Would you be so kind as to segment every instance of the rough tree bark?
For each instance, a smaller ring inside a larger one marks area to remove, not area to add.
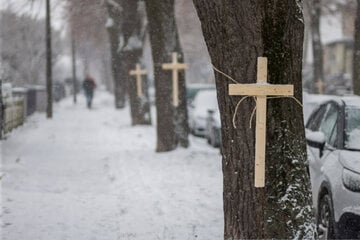
[[[125,108],[126,99],[126,93],[127,87],[126,82],[121,74],[119,69],[121,62],[121,58],[119,50],[119,43],[121,32],[121,25],[122,15],[121,0],[114,0],[111,2],[106,0],[106,5],[111,22],[108,24],[107,28],[109,36],[111,57],[111,62],[112,72],[114,84],[115,106],[117,108]]]
[[[229,97],[228,92],[228,84],[232,82],[222,74],[215,72],[217,92],[222,125],[222,146],[224,217],[224,239],[278,238],[285,239],[298,237],[303,238],[313,233],[306,227],[312,223],[311,210],[311,200],[309,178],[306,172],[306,150],[302,109],[293,99],[288,98],[268,99],[267,122],[266,185],[264,189],[254,188],[255,129],[248,128],[252,112],[255,106],[253,99],[246,99],[239,108],[236,119],[237,129],[233,127],[232,120],[236,106],[241,97]],[[293,0],[278,0],[260,1],[244,0],[240,1],[226,0],[194,0],[213,65],[241,83],[256,83],[257,56],[267,56],[269,63],[268,69],[269,73],[268,82],[275,84],[293,84],[296,98],[302,100],[302,88],[301,75],[302,61],[303,27],[302,11],[299,1]]]
[[[172,52],[176,52],[180,54],[179,62],[183,62],[183,54],[181,48],[175,19],[174,4],[174,0],[165,0],[161,1],[153,0],[146,0],[146,11],[149,24],[149,30],[154,66],[154,72],[156,96],[157,120],[157,152],[171,151],[176,148],[178,144],[184,147],[189,146],[188,137],[189,131],[188,126],[186,100],[186,95],[185,74],[181,71],[179,75],[179,105],[176,109],[172,104],[172,82],[171,84],[172,75],[171,71],[166,71],[162,70],[162,64],[167,63],[172,61]]]
[[[320,93],[319,89],[316,84],[320,81],[324,83],[323,62],[323,49],[321,39],[320,28],[321,6],[321,0],[308,0],[310,1],[306,1],[310,10],[311,27],[311,32],[313,55],[313,91],[317,93]]]
[[[354,46],[353,65],[353,90],[354,94],[359,95],[360,95],[360,0],[357,0],[357,13],[355,23],[355,27]]]
[[[137,97],[136,84],[134,77],[129,75],[130,70],[134,69],[136,64],[140,62],[142,58],[146,32],[145,13],[144,4],[137,1],[131,1],[123,0],[121,4],[124,13],[121,27],[122,33],[120,47],[121,64],[120,65],[120,74],[125,82],[127,82],[130,105],[130,111],[132,119],[132,125],[147,125],[151,124],[150,104],[148,92],[148,85],[147,78],[143,77],[142,85],[143,95],[142,97]]]

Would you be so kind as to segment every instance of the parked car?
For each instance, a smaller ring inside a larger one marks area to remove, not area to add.
[[[308,159],[311,182],[313,201],[319,238],[323,239],[346,238],[351,239],[360,238],[360,97],[344,97],[327,101],[321,104],[311,115],[306,125],[306,135],[308,146]]]
[[[304,122],[306,123],[308,119],[311,114],[319,105],[328,100],[331,100],[337,98],[336,96],[332,95],[324,95],[314,94],[310,94],[306,92],[303,92],[303,110]]]
[[[189,111],[189,125],[192,133],[197,136],[206,137],[206,120],[208,116],[208,110],[213,110],[217,108],[217,99],[216,90],[202,90],[204,91],[199,91],[196,95],[193,101],[189,106],[190,106]]]
[[[191,84],[187,85],[187,90],[186,88],[187,94],[187,100],[188,104],[191,104],[193,101],[195,97],[199,91],[208,90],[213,90],[215,89],[215,85],[207,84]]]
[[[207,142],[212,146],[217,148],[221,146],[221,126],[220,113],[218,108],[216,105],[216,109],[208,109],[208,116],[206,120],[206,134]]]

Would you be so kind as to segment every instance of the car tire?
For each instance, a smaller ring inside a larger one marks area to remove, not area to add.
[[[335,225],[333,209],[332,201],[331,196],[327,194],[322,197],[320,202],[319,204],[319,208],[317,221],[317,225],[318,239],[335,239]]]
[[[207,142],[210,146],[211,144],[211,139],[208,135],[206,138],[207,140]]]

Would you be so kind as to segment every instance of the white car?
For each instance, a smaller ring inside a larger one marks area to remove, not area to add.
[[[197,93],[193,101],[190,106],[189,113],[189,122],[190,128],[191,130],[194,135],[199,136],[206,137],[207,129],[207,122],[206,122],[209,112],[209,110],[214,110],[218,108],[217,101],[217,97],[216,90],[202,90]]]
[[[217,109],[209,109],[208,112],[208,116],[206,120],[206,134],[207,142],[212,146],[218,149],[221,145],[221,122],[219,109],[215,108]]]
[[[320,239],[329,239],[340,238],[353,239],[360,238],[360,97],[345,97],[323,102],[311,115],[306,125],[306,135],[308,146],[308,162],[312,188],[313,204],[315,210],[318,233]]]
[[[326,95],[314,94],[310,94],[306,92],[303,92],[303,108],[304,122],[306,123],[309,117],[314,110],[315,109],[322,103],[328,100],[332,100],[339,97],[337,97],[333,95]]]

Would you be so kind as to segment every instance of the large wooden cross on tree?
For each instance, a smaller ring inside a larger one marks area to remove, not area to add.
[[[178,107],[179,103],[178,90],[178,71],[187,69],[187,64],[182,63],[178,63],[178,54],[175,52],[173,52],[172,55],[172,63],[166,63],[162,65],[162,68],[165,70],[172,70],[172,84],[173,94],[172,92],[173,100],[173,105],[176,107]]]
[[[257,84],[229,84],[229,95],[256,96],[256,134],[255,138],[256,143],[255,156],[255,187],[265,187],[265,164],[266,142],[266,122],[267,100],[267,96],[293,96],[293,85],[276,85],[267,83],[267,57],[258,57],[257,76]]]
[[[136,69],[129,72],[130,75],[135,76],[136,76],[137,88],[137,95],[138,97],[142,97],[143,93],[142,92],[142,75],[146,75],[147,74],[146,70],[142,70],[140,66],[140,64],[136,64]]]

